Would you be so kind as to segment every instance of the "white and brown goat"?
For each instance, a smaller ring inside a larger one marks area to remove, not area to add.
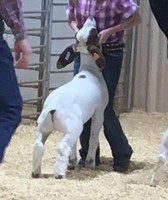
[[[98,39],[98,35],[94,18],[88,18],[83,26],[76,35],[77,43],[66,48],[60,56],[57,63],[57,68],[62,68],[74,60],[76,52],[80,52],[81,57],[80,72],[69,82],[50,93],[46,100],[42,111],[38,119],[38,134],[33,153],[33,164],[32,177],[36,178],[40,176],[41,172],[41,164],[44,151],[44,144],[50,134],[54,129],[64,134],[62,141],[57,146],[56,159],[54,167],[54,173],[56,177],[61,178],[65,177],[67,168],[69,164],[75,167],[77,162],[76,144],[83,129],[83,125],[91,118],[92,119],[91,130],[91,134],[89,144],[89,150],[87,156],[85,166],[91,168],[95,168],[95,156],[99,141],[99,133],[103,123],[104,117],[104,110],[108,102],[108,93],[104,79],[101,71],[105,64],[104,58],[99,48]]]

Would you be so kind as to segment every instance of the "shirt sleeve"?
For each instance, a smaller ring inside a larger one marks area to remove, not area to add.
[[[27,37],[26,31],[25,29],[23,17],[22,10],[22,1],[20,0],[0,0],[0,14],[7,25],[12,31],[17,41],[21,40]]]
[[[137,4],[136,4],[134,0],[119,0],[117,6],[117,10],[120,15],[121,13],[122,19],[126,19],[128,18],[136,12],[137,12],[139,8]]]
[[[74,6],[69,3],[67,6],[66,13],[66,14],[68,18],[68,20],[73,21],[75,20],[74,7]]]

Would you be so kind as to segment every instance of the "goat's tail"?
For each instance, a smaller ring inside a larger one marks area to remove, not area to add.
[[[52,110],[50,112],[51,116],[51,120],[53,124],[54,122],[54,114],[56,110]]]
[[[46,110],[42,111],[42,112],[37,121],[39,130],[40,130],[44,132],[50,132],[54,130],[54,120],[55,122],[54,117],[54,113],[57,111],[53,109],[51,110]]]

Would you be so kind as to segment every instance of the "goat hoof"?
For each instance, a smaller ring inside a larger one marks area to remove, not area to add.
[[[63,175],[59,175],[54,178],[58,179],[63,179]]]
[[[35,179],[40,178],[40,174],[37,174],[32,172],[31,177],[33,178],[37,178]]]
[[[86,160],[85,162],[85,166],[86,168],[95,169],[95,164],[93,160],[91,158],[90,160]]]
[[[74,170],[76,168],[77,164],[77,158],[71,159],[70,157],[69,161],[68,170]]]
[[[75,170],[75,166],[71,165],[69,165],[68,168],[68,170]]]

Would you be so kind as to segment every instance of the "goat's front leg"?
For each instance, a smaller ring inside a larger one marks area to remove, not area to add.
[[[65,135],[62,141],[58,144],[57,148],[56,161],[54,167],[54,171],[56,178],[60,178],[60,179],[65,177],[69,161],[69,159],[72,149],[75,145],[81,133],[82,129],[82,123],[77,123],[74,127],[74,124],[72,130],[70,131],[65,133]],[[70,123],[72,128],[72,126],[73,121],[72,123]],[[72,159],[76,159],[76,154],[75,157]]]
[[[164,134],[162,140],[160,148],[160,151],[158,160],[152,174],[150,181],[150,185],[152,186],[156,186],[161,178],[163,178],[163,174],[166,170],[166,163],[168,156],[168,129]]]
[[[38,132],[37,139],[34,146],[33,153],[33,162],[32,177],[35,178],[39,178],[41,174],[41,169],[42,157],[44,153],[44,145],[50,133],[44,133]]]
[[[95,162],[96,152],[99,142],[99,133],[101,129],[103,122],[104,118],[103,114],[103,110],[102,112],[98,112],[98,111],[93,115],[92,120],[91,127],[91,131],[89,143],[89,148],[87,156],[85,162],[85,167],[93,169],[95,168],[96,164]]]

